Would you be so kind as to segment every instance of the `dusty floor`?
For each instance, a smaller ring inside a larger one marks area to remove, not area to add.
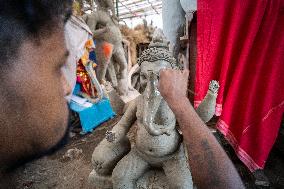
[[[91,156],[94,149],[97,145],[105,136],[105,132],[116,124],[119,118],[116,118],[104,124],[95,130],[93,133],[83,136],[79,134],[73,134],[71,141],[67,146],[53,155],[33,162],[17,170],[17,171],[13,176],[18,189],[87,189],[88,187],[87,182],[88,176],[91,171]],[[266,166],[265,173],[269,179],[270,183],[270,187],[256,186],[254,177],[235,156],[229,145],[223,140],[221,135],[217,133],[217,137],[222,144],[236,166],[245,184],[248,189],[262,188],[277,189],[284,188],[284,163],[283,154],[281,155],[277,150],[273,149]],[[64,156],[69,149],[74,149],[76,148],[83,151],[77,157],[69,159]]]
[[[49,156],[28,164],[21,168],[13,175],[15,182],[17,182],[17,188],[20,189],[84,189],[88,188],[87,183],[88,176],[92,169],[91,164],[91,159],[92,153],[94,149],[97,145],[104,137],[107,130],[113,126],[118,122],[119,118],[116,118],[103,124],[92,133],[82,136],[78,133],[72,133],[73,137],[71,137],[69,144],[59,151],[53,155]],[[74,149],[76,148],[83,151],[79,154],[77,158],[68,159],[63,157],[69,149]]]

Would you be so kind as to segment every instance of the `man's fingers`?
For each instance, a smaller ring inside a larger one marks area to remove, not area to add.
[[[171,69],[164,68],[159,71],[159,76],[162,77],[168,73]]]
[[[189,70],[189,66],[185,67],[184,66],[184,70],[190,71]]]
[[[183,70],[182,72],[185,77],[189,77],[189,72],[191,72],[187,69]]]
[[[190,70],[189,72],[189,69],[185,69],[181,71],[185,74],[189,74]]]
[[[189,71],[188,69],[184,70],[180,70],[166,69],[162,69],[159,73],[160,79],[166,77],[174,77],[174,75],[178,76],[179,75],[183,77],[189,77]]]

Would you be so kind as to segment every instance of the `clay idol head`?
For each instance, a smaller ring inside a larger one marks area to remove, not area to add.
[[[150,87],[152,92],[156,91],[156,93],[158,92],[157,87],[159,76],[159,74],[160,70],[170,68],[174,69],[178,69],[177,61],[176,60],[172,55],[169,50],[168,46],[168,42],[163,34],[162,30],[157,30],[154,34],[153,40],[150,44],[148,49],[142,52],[142,55],[139,57],[138,62],[139,66],[140,64],[140,92],[144,91],[147,86],[148,90]]]

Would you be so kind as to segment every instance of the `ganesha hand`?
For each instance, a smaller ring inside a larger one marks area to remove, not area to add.
[[[130,144],[129,140],[125,137],[124,139],[118,141],[112,142],[107,141],[107,139],[104,139],[95,149],[92,156],[92,163],[95,171],[100,175],[111,175],[112,172],[115,166],[118,162],[120,160],[130,151]]]

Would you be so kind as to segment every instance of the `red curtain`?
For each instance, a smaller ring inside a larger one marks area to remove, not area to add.
[[[204,97],[207,91],[210,80],[214,79],[220,81],[220,88],[217,100],[216,115],[220,115],[220,119],[217,125],[217,127],[224,135],[233,147],[237,155],[246,165],[252,171],[263,168],[277,136],[284,110],[284,0],[198,0],[197,23],[197,47],[198,51],[196,68],[195,101],[196,107]]]

